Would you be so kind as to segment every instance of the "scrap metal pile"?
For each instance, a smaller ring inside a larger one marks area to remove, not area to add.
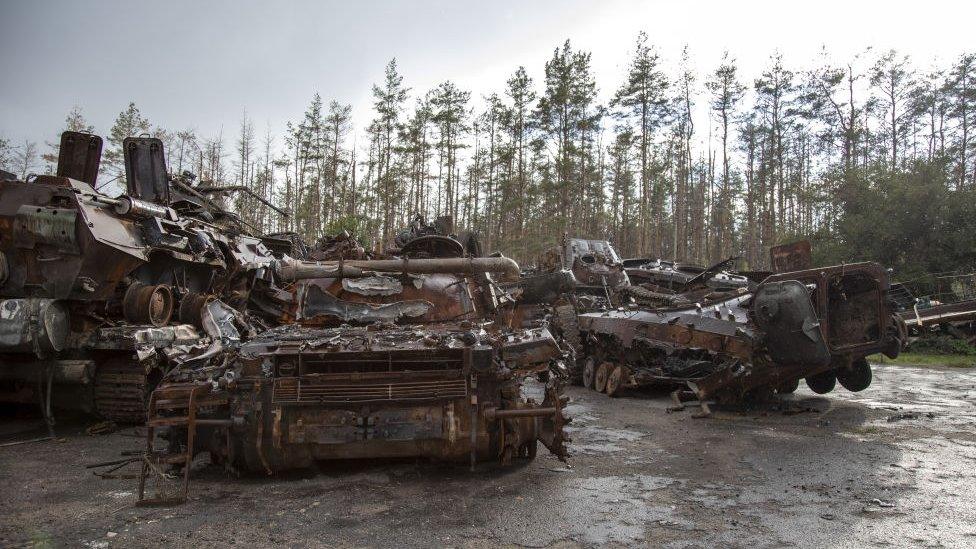
[[[47,418],[53,407],[79,407],[118,422],[146,422],[149,433],[145,476],[187,464],[201,450],[239,469],[273,471],[308,465],[315,458],[422,456],[471,462],[534,457],[538,440],[559,456],[566,457],[560,376],[563,353],[543,324],[511,328],[516,301],[492,276],[517,280],[519,265],[504,257],[474,257],[481,249],[473,235],[460,240],[441,230],[450,222],[431,227],[419,220],[397,239],[398,248],[372,258],[346,233],[309,247],[293,234],[255,236],[242,220],[222,206],[219,195],[247,190],[192,183],[191,175],[169,178],[160,140],[131,137],[124,142],[126,193],[114,198],[95,190],[102,143],[99,137],[67,131],[62,137],[57,175],[19,181],[5,173],[0,182],[0,395],[5,401],[44,401]],[[168,446],[157,451],[156,429],[167,431]],[[535,395],[527,396],[522,381],[534,379]]]
[[[906,339],[905,323],[895,314],[886,271],[874,262],[773,273],[734,273],[731,259],[706,268],[680,268],[673,263],[656,260],[626,260],[629,279],[642,285],[621,288],[618,293],[636,298],[629,306],[578,315],[583,351],[582,384],[614,396],[621,388],[658,384],[677,385],[676,398],[689,396],[706,406],[708,401],[736,402],[762,399],[774,393],[793,393],[802,378],[815,393],[829,393],[838,381],[847,390],[859,391],[869,387],[872,376],[866,357],[879,352],[895,358]],[[779,268],[809,265],[809,244],[801,243],[772,249],[772,263]],[[650,307],[641,298],[659,301]]]
[[[19,182],[10,176],[0,178],[0,364],[0,390],[5,401],[32,401],[43,396],[49,418],[53,393],[58,407],[76,406],[120,422],[143,422],[149,393],[165,372],[184,358],[218,344],[206,329],[206,304],[219,295],[230,305],[241,307],[254,289],[260,287],[274,256],[267,245],[277,243],[249,235],[235,215],[223,209],[205,192],[193,187],[189,176],[170,181],[164,170],[161,141],[149,138],[129,138],[124,141],[126,194],[113,199],[95,190],[103,140],[96,136],[66,131],[61,140],[57,173]]]
[[[521,273],[517,263],[499,254],[485,256],[474,233],[456,233],[449,216],[429,225],[419,215],[383,252],[367,250],[346,232],[309,244],[295,233],[260,234],[223,206],[221,196],[248,189],[195,183],[192,174],[169,177],[158,138],[127,138],[124,143],[126,193],[112,198],[96,189],[102,142],[97,136],[67,131],[61,141],[57,174],[22,181],[0,172],[0,400],[23,402],[41,401],[49,422],[52,407],[79,407],[111,420],[146,424],[147,444],[139,487],[140,502],[167,502],[185,499],[193,457],[202,452],[233,470],[273,472],[309,466],[317,460],[415,456],[474,464],[535,457],[539,441],[561,460],[567,458],[563,386],[567,378],[613,396],[622,388],[656,384],[677,385],[676,398],[729,402],[793,392],[802,378],[817,394],[831,391],[837,382],[853,392],[865,389],[872,379],[866,356],[879,352],[895,357],[906,338],[905,322],[895,314],[886,271],[872,262],[810,269],[808,243],[772,249],[773,272],[736,272],[734,257],[706,268],[649,258],[621,260],[608,241],[568,238],[544,255],[533,272]],[[183,472],[181,485],[170,487],[174,470]]]
[[[546,328],[508,328],[516,302],[491,278],[493,273],[510,280],[518,277],[518,265],[509,258],[464,256],[460,241],[421,224],[411,235],[401,235],[399,250],[370,259],[345,259],[346,252],[359,246],[318,246],[319,262],[285,257],[275,263],[275,276],[283,285],[275,292],[281,324],[257,335],[203,368],[196,364],[171,369],[157,389],[149,409],[149,445],[144,473],[161,471],[164,464],[189,462],[195,453],[207,450],[213,460],[240,470],[273,472],[312,465],[316,460],[415,456],[451,461],[510,463],[515,458],[534,459],[538,441],[563,460],[567,455],[560,376],[562,352]],[[153,428],[169,427],[169,447],[159,450],[154,445]],[[522,389],[526,379],[537,380],[535,400]],[[146,501],[173,498],[159,495]],[[157,473],[157,484],[166,485]]]
[[[775,393],[793,393],[802,379],[819,395],[832,391],[837,383],[851,391],[867,389],[872,377],[866,357],[879,352],[895,358],[907,339],[905,322],[898,316],[886,271],[874,262],[810,269],[811,246],[805,241],[773,248],[770,253],[775,272],[734,272],[735,257],[704,267],[646,258],[621,260],[608,242],[564,237],[563,244],[540,261],[542,273],[522,279],[526,289],[541,287],[548,290],[527,292],[551,318],[556,332],[573,355],[570,364],[570,380],[614,396],[621,388],[654,385],[677,386],[674,398],[696,399],[707,409],[708,401],[735,402],[762,400]],[[567,281],[560,285],[551,281],[560,272]]]

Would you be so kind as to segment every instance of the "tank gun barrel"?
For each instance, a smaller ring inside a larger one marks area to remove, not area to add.
[[[266,199],[255,193],[245,186],[241,185],[236,185],[232,186],[200,186],[195,189],[201,193],[220,192],[242,192],[255,199],[285,217],[290,217],[290,214],[286,211],[276,206]]]
[[[391,259],[387,260],[360,260],[319,262],[295,260],[291,259],[277,262],[276,271],[281,278],[288,281],[319,278],[356,278],[368,276],[373,272],[405,273],[416,274],[451,273],[462,274],[499,273],[502,281],[518,281],[520,270],[518,263],[507,257],[481,257],[474,258]]]

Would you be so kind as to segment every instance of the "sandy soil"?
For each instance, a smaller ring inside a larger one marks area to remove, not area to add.
[[[99,480],[84,465],[118,458],[122,450],[138,450],[143,444],[130,429],[102,437],[83,433],[90,420],[62,418],[58,431],[63,440],[0,448],[0,546],[37,545],[102,547],[165,546],[345,546],[492,547],[510,545],[540,547],[631,545],[675,547],[955,547],[976,546],[976,371],[886,366],[875,368],[875,384],[858,395],[839,390],[823,398],[802,387],[790,400],[794,414],[781,411],[719,411],[710,419],[693,419],[691,410],[669,414],[666,392],[629,393],[616,399],[572,387],[573,455],[568,466],[541,452],[537,461],[510,468],[484,467],[473,473],[462,467],[410,462],[331,465],[286,477],[233,478],[203,462],[195,464],[190,503],[173,508],[134,508],[135,480]],[[5,417],[0,425],[0,440],[32,435],[23,430],[36,420]]]

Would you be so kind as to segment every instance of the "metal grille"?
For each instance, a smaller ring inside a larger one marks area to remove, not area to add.
[[[387,401],[446,400],[465,397],[467,393],[466,381],[458,372],[457,376],[422,379],[422,375],[412,379],[408,376],[390,376],[386,379],[381,378],[356,380],[347,379],[336,379],[336,376],[311,376],[288,378],[279,378],[274,382],[273,401],[279,404],[337,404]]]

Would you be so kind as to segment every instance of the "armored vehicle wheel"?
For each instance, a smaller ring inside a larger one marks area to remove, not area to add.
[[[827,371],[806,378],[806,384],[812,391],[818,394],[826,394],[830,392],[834,389],[837,380],[834,371]]]
[[[846,389],[852,392],[858,392],[863,390],[870,386],[872,379],[872,371],[870,366],[865,358],[856,359],[848,368],[839,368],[835,371],[837,381]]]
[[[604,362],[597,368],[595,376],[594,387],[596,391],[601,393],[605,391],[610,371],[613,365],[608,362]]]
[[[124,295],[123,302],[123,316],[130,322],[140,324],[148,324],[158,327],[166,325],[172,316],[174,305],[173,295],[169,286],[163,285],[154,286],[142,284],[137,282],[130,285]]]
[[[614,396],[623,384],[625,375],[623,366],[619,365],[615,365],[610,370],[606,383],[606,387],[605,391],[608,396]]]
[[[792,394],[798,389],[799,385],[799,379],[794,379],[794,380],[781,383],[775,390],[777,394]]]
[[[587,357],[584,364],[582,375],[583,386],[589,389],[593,389],[595,380],[596,368],[597,370],[595,359],[592,357]]]

